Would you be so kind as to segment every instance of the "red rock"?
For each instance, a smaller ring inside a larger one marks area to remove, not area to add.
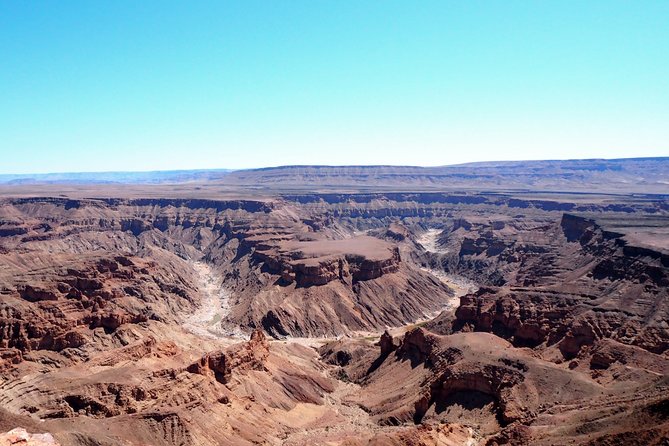
[[[204,356],[197,362],[191,365],[186,369],[190,372],[205,375],[213,373],[218,381],[224,384],[229,382],[233,373],[243,373],[249,370],[264,370],[264,364],[266,359],[269,354],[269,344],[264,334],[261,330],[254,330],[249,341],[229,347],[225,349],[211,352]]]
[[[34,434],[28,433],[24,428],[17,428],[5,433],[0,433],[0,446],[20,445],[23,446],[60,446],[60,443],[56,442],[52,436],[48,433],[38,434]]]

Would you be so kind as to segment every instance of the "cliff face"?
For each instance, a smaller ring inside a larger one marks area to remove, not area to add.
[[[378,360],[380,364],[368,375],[359,379],[365,384],[358,400],[382,424],[396,425],[405,422],[460,422],[475,421],[484,436],[512,424],[530,421],[543,403],[563,401],[576,397],[582,398],[595,395],[598,391],[596,383],[574,378],[576,374],[556,366],[547,365],[514,349],[503,339],[484,333],[467,333],[442,337],[419,328],[406,333],[396,349],[381,355]],[[556,387],[542,387],[539,383],[548,376],[556,382],[571,384],[558,392]],[[454,408],[458,405],[469,408],[460,412]]]
[[[12,284],[5,282],[0,307],[0,347],[25,352],[36,350],[61,351],[70,348],[78,348],[88,343],[98,329],[111,333],[124,324],[138,324],[152,320],[175,321],[175,312],[193,308],[196,292],[189,277],[178,270],[179,262],[167,262],[159,267],[155,261],[147,261],[129,256],[111,256],[100,253],[87,255],[84,259],[75,257],[55,256],[48,259],[48,263],[38,272],[20,270],[17,265],[3,273],[11,275]],[[41,261],[38,257],[27,254],[21,255],[10,254],[6,256],[23,261]],[[16,362],[16,355],[9,359]]]
[[[372,329],[409,322],[441,307],[448,288],[436,280],[425,277],[410,264],[404,264],[397,246],[384,240],[339,229],[328,213],[306,211],[284,201],[165,199],[35,199],[6,200],[0,210],[0,228],[6,233],[0,240],[0,256],[13,267],[0,276],[0,292],[14,296],[21,305],[5,305],[5,320],[2,325],[4,344],[22,349],[58,349],[85,343],[96,328],[112,331],[125,324],[139,324],[151,319],[174,320],[183,318],[198,301],[199,295],[194,283],[193,261],[206,261],[226,278],[226,288],[235,294],[235,305],[225,322],[246,331],[263,326],[272,334],[333,334],[353,330]],[[46,251],[52,253],[53,268],[45,268],[40,278],[20,279],[31,275],[31,262],[40,268]],[[21,322],[40,318],[50,320],[52,310],[70,314],[62,324]]]
[[[669,350],[669,329],[661,322],[669,317],[668,292],[669,288],[669,265],[666,254],[651,249],[629,246],[620,233],[603,229],[594,220],[565,214],[559,224],[560,232],[554,234],[550,242],[544,244],[545,251],[535,254],[533,258],[519,257],[519,266],[504,287],[483,288],[476,293],[461,297],[461,304],[456,313],[455,330],[489,331],[510,340],[516,345],[536,346],[557,344],[563,355],[568,358],[575,357],[583,346],[593,344],[597,339],[609,338],[640,346],[657,354]],[[472,256],[480,253],[461,252],[460,256]],[[499,257],[506,255],[505,248],[499,253]]]
[[[254,330],[248,342],[235,345],[226,349],[207,353],[197,362],[189,366],[187,370],[192,373],[197,373],[203,375],[213,375],[217,381],[223,384],[229,383],[233,373],[243,373],[250,370],[255,370],[262,371],[266,370],[266,362],[269,355],[269,344],[263,332],[259,330]]]
[[[366,236],[360,236],[343,239],[328,239],[314,232],[304,232],[297,227],[292,231],[282,231],[277,228],[267,228],[255,230],[247,236],[241,235],[242,247],[252,251],[251,256],[255,261],[263,262],[269,272],[281,276],[284,286],[295,283],[300,287],[319,286],[337,280],[350,285],[359,281],[376,279],[386,274],[398,271],[401,260],[398,248],[382,240]]]
[[[352,284],[359,281],[376,279],[386,274],[397,272],[401,263],[398,247],[388,247],[389,255],[385,258],[374,258],[370,259],[358,254],[351,254],[314,260],[310,259],[306,261],[299,259],[280,265],[282,278],[289,284],[294,280],[298,286],[305,287],[317,285],[324,285],[334,280],[339,280],[343,282]]]
[[[515,348],[505,340],[487,333],[459,333],[447,336],[439,336],[417,327],[398,339],[383,334],[376,355],[357,340],[337,340],[325,345],[319,350],[324,360],[339,367],[339,374],[353,379],[360,387],[350,401],[360,405],[381,425],[400,426],[407,422],[432,425],[460,423],[475,427],[485,446],[509,445],[626,444],[638,445],[655,444],[669,432],[669,421],[666,416],[658,416],[667,401],[665,376],[669,369],[669,360],[655,354],[610,340],[600,341],[576,360],[561,364],[541,359],[541,355],[524,348]]]
[[[20,424],[2,425],[8,411],[22,421],[39,420],[39,431],[50,431],[61,444],[105,444],[109,442],[170,446],[190,444],[312,444],[315,439],[334,444],[503,444],[649,444],[669,432],[667,417],[667,259],[665,251],[634,242],[639,233],[609,227],[597,216],[562,215],[563,209],[620,210],[612,217],[636,224],[640,215],[622,216],[648,205],[658,245],[666,223],[660,214],[663,205],[646,198],[626,207],[609,196],[593,204],[584,199],[567,206],[560,201],[493,194],[392,194],[333,194],[264,200],[123,199],[22,199],[0,204],[0,423],[2,432]],[[444,311],[438,320],[411,330],[405,326],[450,303],[454,294],[443,280],[463,290],[470,284],[445,273],[465,275],[482,287],[461,297],[458,311]],[[301,339],[272,340],[267,336],[339,336],[316,352]],[[252,335],[248,342],[229,338],[212,329],[219,320]],[[202,316],[201,333],[182,323],[196,312]],[[368,336],[389,327],[376,344]],[[218,313],[201,315],[201,301]],[[404,338],[390,335],[409,329]],[[438,336],[431,329],[455,334]]]

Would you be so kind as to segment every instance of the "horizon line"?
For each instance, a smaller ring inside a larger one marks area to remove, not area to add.
[[[226,173],[244,171],[268,170],[272,169],[305,167],[318,168],[360,168],[397,167],[426,169],[465,166],[494,163],[499,164],[543,162],[601,161],[650,160],[668,160],[669,156],[651,156],[645,157],[599,158],[533,159],[477,161],[461,163],[436,165],[385,164],[294,164],[240,168],[215,167],[209,168],[171,169],[132,170],[82,171],[67,171],[12,173],[0,173],[0,177],[24,177],[58,175],[87,175],[132,174],[188,173],[195,172],[217,172]]]

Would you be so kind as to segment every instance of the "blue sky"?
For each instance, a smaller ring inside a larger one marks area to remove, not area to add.
[[[0,173],[256,167],[289,164],[392,164],[437,165],[486,160],[652,156],[669,156],[669,1],[349,1],[345,0],[189,1],[120,1],[25,0],[0,2]]]

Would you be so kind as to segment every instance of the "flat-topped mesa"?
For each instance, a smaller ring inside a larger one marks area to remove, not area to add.
[[[358,281],[375,279],[387,273],[396,272],[399,268],[399,264],[401,260],[398,247],[391,247],[391,256],[384,259],[372,258],[372,259],[357,255],[347,255],[346,259],[349,263],[353,280]]]
[[[287,283],[296,282],[297,285],[304,287],[324,285],[334,280],[338,279],[345,282],[350,280],[350,271],[348,263],[343,259],[336,257],[315,259],[313,263],[308,261],[313,259],[298,260],[290,263],[282,264],[282,279]]]
[[[385,274],[398,271],[401,259],[399,249],[385,241],[367,236],[362,236],[349,239],[337,240],[314,239],[308,240],[281,240],[276,238],[268,239],[263,243],[256,244],[255,257],[265,263],[271,272],[280,275],[285,284],[295,283],[299,286],[303,287],[324,285],[337,279],[349,284],[359,281],[375,279]]]

